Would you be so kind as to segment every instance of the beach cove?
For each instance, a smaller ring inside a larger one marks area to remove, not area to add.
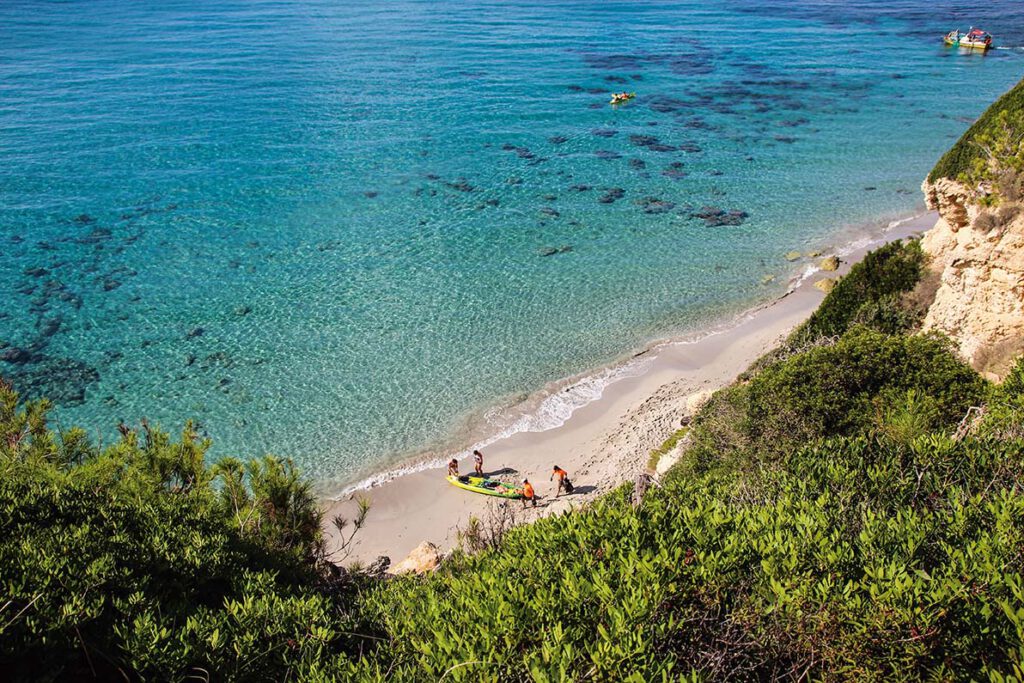
[[[371,505],[366,522],[342,557],[366,565],[384,555],[395,565],[422,543],[432,543],[445,553],[458,545],[460,530],[466,530],[472,517],[483,519],[494,514],[495,506],[507,505],[519,524],[579,507],[648,471],[649,457],[712,392],[733,382],[751,363],[775,347],[816,309],[824,295],[815,283],[844,275],[865,253],[893,240],[920,236],[934,225],[938,215],[931,211],[895,223],[843,254],[837,271],[813,270],[784,296],[745,315],[734,324],[696,340],[661,344],[623,364],[629,368],[604,388],[599,397],[575,410],[561,425],[544,431],[515,433],[484,446],[485,470],[502,480],[517,483],[528,477],[535,486],[540,500],[537,507],[523,508],[520,501],[505,502],[452,487],[446,480],[443,463],[389,476],[378,477],[336,499],[323,501],[327,547],[337,546],[337,534],[330,521],[336,515],[353,518],[361,498]],[[554,464],[568,471],[577,492],[555,498],[555,486],[549,479]],[[461,452],[460,472],[473,471],[467,448]]]
[[[18,0],[1,6],[0,70],[7,86],[0,94],[0,289],[0,371],[26,398],[49,396],[62,424],[87,424],[106,444],[118,436],[117,425],[145,419],[174,433],[190,418],[213,443],[209,457],[270,453],[291,458],[325,497],[428,453],[446,453],[511,429],[522,417],[535,429],[557,425],[568,411],[530,415],[530,401],[561,378],[579,378],[663,339],[696,338],[783,294],[814,260],[788,261],[787,252],[831,251],[850,242],[847,228],[908,215],[921,207],[917,185],[935,160],[981,110],[1020,76],[1020,50],[965,56],[942,47],[940,37],[961,19],[919,0],[868,8],[811,3],[609,4],[402,2],[350,6],[316,0],[297,4],[176,1],[161,7],[101,2],[54,5]],[[972,21],[999,25],[1000,48],[1024,45],[1020,3],[998,2],[972,8]],[[882,54],[862,41],[874,30],[902,36]],[[610,106],[611,92],[637,92],[627,105]],[[714,39],[694,41],[694,26],[715,26]],[[572,394],[570,409],[591,398]]]

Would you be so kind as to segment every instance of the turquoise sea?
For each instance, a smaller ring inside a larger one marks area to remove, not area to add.
[[[786,251],[836,248],[922,206],[918,185],[936,159],[988,104],[1024,74],[1024,5],[1016,0],[597,2],[441,0],[166,0],[162,2],[4,0],[0,16],[0,372],[27,395],[54,398],[57,426],[82,424],[103,439],[113,439],[119,419],[136,424],[142,416],[175,432],[190,417],[216,442],[212,454],[287,454],[329,488],[406,458],[506,428],[519,403],[555,381],[609,364],[658,339],[700,332],[781,294],[808,263],[785,261]],[[983,56],[943,48],[941,33],[974,24],[992,31],[1001,48]],[[608,106],[611,91],[637,93],[625,107]]]

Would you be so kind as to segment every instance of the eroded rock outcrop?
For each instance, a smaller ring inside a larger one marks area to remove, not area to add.
[[[947,179],[939,179],[933,183],[926,181],[922,186],[928,207],[939,212],[940,218],[935,227],[923,237],[922,246],[931,258],[930,267],[939,276],[939,285],[924,322],[924,330],[940,330],[952,338],[965,358],[977,369],[993,379],[999,379],[1008,369],[1009,360],[1024,350],[1024,211],[1009,219],[1004,211],[1002,220],[986,220],[988,212],[974,201],[972,191],[960,183]]]
[[[442,554],[437,545],[425,541],[410,552],[406,558],[391,569],[394,574],[412,573],[421,574],[436,570],[442,560]]]

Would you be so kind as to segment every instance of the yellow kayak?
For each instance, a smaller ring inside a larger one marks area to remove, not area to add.
[[[460,477],[450,475],[446,478],[454,486],[481,494],[515,499],[522,497],[522,491],[520,487],[497,480],[481,477],[464,475]]]

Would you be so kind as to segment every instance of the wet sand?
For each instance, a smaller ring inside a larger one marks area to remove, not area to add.
[[[801,282],[791,293],[757,310],[732,327],[692,342],[669,342],[648,352],[650,358],[639,373],[618,380],[605,388],[601,397],[577,410],[562,426],[542,432],[516,433],[484,448],[484,473],[499,473],[503,480],[517,482],[529,477],[539,496],[538,507],[522,510],[520,501],[510,501],[522,523],[583,505],[646,470],[651,451],[661,445],[679,426],[688,413],[686,400],[730,384],[748,365],[781,342],[791,330],[811,315],[825,295],[812,285],[818,280],[843,274],[869,250],[887,242],[923,232],[933,226],[938,216],[929,212],[894,227],[868,245],[846,255],[838,272],[818,272]],[[457,543],[457,528],[464,527],[472,515],[482,516],[500,500],[453,487],[446,481],[443,467],[407,474],[370,489],[357,492],[345,500],[325,502],[327,521],[337,513],[350,518],[355,507],[354,497],[365,496],[373,506],[345,561],[369,562],[384,554],[395,564],[425,540],[447,550]],[[555,485],[548,479],[555,464],[567,470],[577,492],[555,498]],[[329,548],[336,546],[335,531],[327,524]],[[472,461],[461,461],[461,472],[473,471]]]

